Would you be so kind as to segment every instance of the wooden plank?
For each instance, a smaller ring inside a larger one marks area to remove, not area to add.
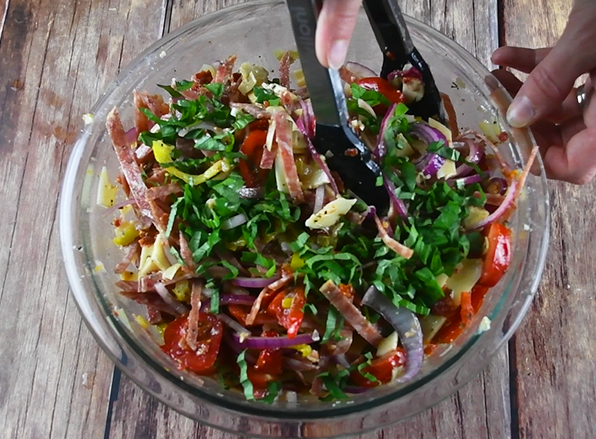
[[[439,405],[397,426],[361,436],[362,439],[374,437],[384,438],[405,437],[435,438],[439,437],[482,438],[501,438],[510,436],[508,355],[505,347],[495,357],[487,369],[459,392]],[[154,401],[124,376],[120,382],[118,399],[114,403],[113,416],[108,437],[141,439],[151,435],[165,439],[183,437],[213,439],[230,439],[238,437],[206,427],[194,422]],[[401,1],[404,12],[432,25],[460,43],[468,50],[477,55],[482,62],[489,66],[490,53],[498,46],[498,37],[495,19],[497,15],[496,0],[477,0],[473,2],[472,15],[469,0],[420,2],[415,0]],[[196,17],[238,1],[211,0],[202,2],[174,2],[171,9],[171,20],[168,28],[172,30]],[[136,418],[131,420],[129,413],[141,413],[141,422]],[[143,425],[150,425],[147,430]]]
[[[145,20],[159,21],[160,8],[140,14],[138,2],[112,2],[40,0],[36,2],[14,0],[9,3],[0,38],[0,62],[3,66],[0,93],[0,180],[3,204],[0,214],[0,328],[3,340],[0,360],[0,417],[3,421],[3,438],[103,437],[113,367],[86,329],[70,296],[59,249],[57,202],[64,167],[74,140],[82,124],[81,115],[89,110],[108,80],[115,75],[121,62],[135,55],[160,33],[154,25],[152,33],[145,26]]]
[[[593,324],[595,272],[596,256],[590,245],[596,238],[593,222],[596,183],[582,187],[550,182],[552,226],[550,252],[539,292],[523,326],[512,340],[512,362],[516,371],[512,394],[518,415],[513,428],[518,431],[521,438],[551,438],[596,437],[596,428],[592,414],[596,412],[596,372],[594,368],[596,328]],[[553,45],[563,30],[572,2],[568,0],[544,1],[536,0],[506,1],[504,11],[505,25],[504,40],[507,44],[528,47],[544,47]]]

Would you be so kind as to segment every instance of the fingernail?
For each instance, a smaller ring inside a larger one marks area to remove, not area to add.
[[[336,40],[332,45],[329,51],[327,60],[330,68],[335,69],[339,69],[344,64],[347,53],[348,45],[348,40]]]
[[[521,96],[514,99],[507,112],[507,120],[510,125],[515,128],[522,128],[528,126],[533,121],[535,114],[534,106],[530,100],[530,99],[525,96]]]

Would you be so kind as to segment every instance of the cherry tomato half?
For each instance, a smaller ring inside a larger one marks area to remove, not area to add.
[[[505,225],[498,223],[494,223],[490,225],[487,236],[489,244],[488,250],[485,256],[481,276],[477,284],[487,287],[492,287],[496,285],[502,277],[509,266],[511,259],[511,231]]]
[[[266,143],[267,131],[263,130],[252,130],[247,136],[242,144],[240,151],[247,156],[247,160],[241,159],[238,163],[239,169],[242,176],[245,181],[247,187],[256,187],[262,185],[266,180],[269,170],[260,168],[260,164],[263,153],[263,149]]]
[[[301,325],[304,315],[303,308],[306,302],[304,291],[304,288],[300,287],[295,287],[287,292],[283,291],[277,294],[268,307],[269,314],[276,316],[279,324],[287,329],[288,338],[292,338],[296,336]],[[288,307],[286,299],[291,302]]]
[[[403,95],[401,91],[397,89],[385,79],[378,77],[368,77],[357,80],[357,84],[364,88],[368,90],[373,90],[378,92],[382,94],[386,99],[392,103],[397,104],[404,102]]]
[[[404,351],[402,349],[398,349],[387,354],[382,357],[374,359],[369,366],[363,368],[362,373],[355,369],[350,375],[351,380],[358,386],[363,387],[373,387],[390,382],[393,378],[394,369],[401,366],[405,365],[406,359]],[[363,374],[364,373],[369,373],[379,380],[376,382],[368,380]]]
[[[279,375],[282,373],[283,351],[277,347],[272,349],[265,349],[260,352],[256,363],[254,367],[255,371],[275,375]],[[261,336],[268,337],[276,337],[279,335],[274,331],[265,331]]]
[[[247,375],[252,384],[255,389],[267,389],[268,383],[275,381],[279,379],[278,375],[271,374],[257,371],[255,366],[249,366],[247,370]],[[255,397],[258,398],[264,396],[264,394],[258,394],[255,391]]]
[[[187,331],[187,327],[188,315],[184,315],[169,323],[164,332],[164,345],[161,347],[162,351],[168,355],[178,363],[181,370],[188,370],[197,374],[204,375],[208,375],[214,373],[214,365],[220,348],[223,332],[223,328],[219,319],[214,315],[200,312],[199,317],[198,329],[197,350],[195,351],[186,345],[185,339]]]

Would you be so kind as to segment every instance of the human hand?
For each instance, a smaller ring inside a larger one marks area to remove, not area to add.
[[[579,184],[589,183],[596,174],[596,96],[586,102],[582,109],[578,103],[573,85],[578,77],[585,73],[591,74],[585,86],[586,96],[595,95],[596,79],[596,3],[592,0],[577,0],[573,8],[563,35],[554,47],[538,50],[510,47],[503,47],[494,52],[492,59],[493,63],[530,74],[523,84],[507,70],[499,70],[492,72],[515,97],[507,113],[508,122],[515,127],[530,126],[540,147],[547,175],[552,178]]]
[[[320,14],[318,19],[315,44],[317,56],[322,66],[338,69],[344,64],[349,44],[354,28],[362,0],[325,0]]]

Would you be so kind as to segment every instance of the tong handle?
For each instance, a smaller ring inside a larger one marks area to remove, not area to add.
[[[321,0],[287,0],[292,26],[304,76],[306,80],[310,97],[316,117],[318,123],[332,126],[347,127],[348,119],[348,111],[341,79],[337,70],[327,69],[320,64],[316,56],[315,47],[315,36],[317,20],[322,2]]]

